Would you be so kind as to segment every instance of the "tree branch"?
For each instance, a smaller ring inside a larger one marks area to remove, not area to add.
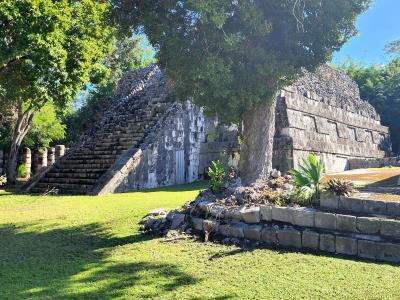
[[[29,58],[29,56],[27,55],[21,55],[23,56],[18,56],[10,60],[1,66],[0,67],[0,74],[2,73],[12,66],[17,64],[21,61]]]

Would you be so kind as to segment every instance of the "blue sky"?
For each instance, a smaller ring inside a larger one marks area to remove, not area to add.
[[[359,17],[357,21],[357,27],[359,32],[358,36],[352,38],[340,51],[335,54],[333,61],[334,64],[338,64],[347,58],[352,58],[353,60],[360,61],[367,65],[376,64],[383,64],[388,62],[389,58],[384,51],[384,46],[389,42],[395,40],[400,39],[400,0],[374,0],[370,9]]]

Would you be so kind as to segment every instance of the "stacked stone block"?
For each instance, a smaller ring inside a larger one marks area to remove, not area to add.
[[[361,258],[400,263],[400,219],[400,210],[394,215],[382,215],[378,217],[371,215],[354,215],[349,211],[343,210],[339,213],[327,210],[323,211],[307,208],[279,207],[265,205],[250,207],[242,207],[231,209],[224,207],[210,207],[218,205],[211,204],[200,204],[199,210],[207,209],[211,213],[207,219],[191,216],[192,223],[195,230],[211,232],[221,236],[263,242],[269,245],[333,253],[350,256],[357,256]],[[214,226],[209,226],[212,221]]]
[[[22,163],[25,167],[26,173],[27,178],[30,178],[32,171],[32,154],[30,149],[28,148],[26,148],[23,150]]]
[[[35,173],[39,173],[42,170],[47,167],[47,149],[40,149],[40,150],[35,152],[34,155],[34,161]]]
[[[310,153],[315,153],[323,159],[328,172],[337,172],[349,169],[350,162],[380,159],[391,153],[391,146],[388,128],[381,125],[379,116],[371,105],[360,98],[357,85],[345,74],[323,66],[317,74],[306,73],[301,79],[292,86],[284,89],[277,98],[276,115],[276,132],[274,142],[274,149],[273,166],[282,171],[298,166]]]
[[[54,164],[56,160],[55,152],[55,148],[53,147],[51,147],[47,149],[48,156],[47,157],[47,165],[50,166]]]
[[[98,194],[127,191],[173,184],[177,182],[183,182],[197,180],[197,168],[193,169],[199,159],[196,149],[199,145],[203,129],[202,113],[200,109],[189,104],[187,105],[177,103],[173,93],[168,89],[165,77],[158,67],[153,66],[131,73],[127,73],[121,80],[116,94],[100,110],[97,115],[97,120],[82,138],[80,143],[68,151],[64,157],[65,147],[55,146],[55,155],[56,163],[41,176],[38,181],[30,184],[27,189],[38,194],[53,189],[59,193],[76,194]]]

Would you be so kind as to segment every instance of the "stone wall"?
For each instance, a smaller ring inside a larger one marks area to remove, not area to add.
[[[208,168],[212,165],[212,161],[221,161],[225,164],[237,168],[239,156],[238,155],[239,150],[238,139],[238,131],[237,126],[233,125],[229,126],[224,126],[218,123],[217,118],[205,118],[205,134],[200,146],[199,167],[199,174],[200,178],[207,178]]]
[[[204,131],[204,117],[201,110],[189,103],[183,104],[175,103],[173,109],[170,109],[169,115],[163,123],[161,127],[160,131],[156,132],[150,143],[142,151],[135,167],[116,189],[115,192],[120,192],[152,188],[156,187],[193,182],[199,179],[199,165],[200,143],[203,139]]]
[[[246,207],[228,208],[214,203],[198,202],[187,217],[195,230],[223,238],[244,239],[275,246],[325,252],[374,260],[400,263],[400,221],[396,218],[400,216],[400,205],[396,203],[388,203],[381,201],[360,200],[351,198],[328,199],[328,205],[322,202],[323,210],[301,207],[281,207],[265,205]],[[352,207],[364,207],[361,211],[364,215],[354,215],[353,211],[360,212],[360,210],[352,210]],[[378,212],[381,217],[374,217]],[[338,205],[332,207],[333,202]],[[386,215],[389,209],[390,215]]]
[[[363,159],[357,158],[353,159],[349,159],[349,163],[348,166],[350,170],[354,169],[369,168],[379,168],[392,166],[396,167],[400,167],[400,156],[396,157],[389,157],[373,159]]]
[[[346,75],[338,71],[333,70],[324,66],[316,75],[307,73],[297,82],[293,86],[283,89],[277,98],[276,117],[276,131],[274,143],[274,151],[273,166],[283,171],[287,171],[290,167],[295,167],[312,152],[316,154],[322,158],[328,172],[334,172],[343,171],[349,168],[349,159],[370,159],[381,158],[391,153],[390,138],[388,128],[380,124],[379,116],[370,104],[360,99],[357,85]]]

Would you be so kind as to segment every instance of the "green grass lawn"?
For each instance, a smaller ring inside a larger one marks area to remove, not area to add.
[[[202,184],[196,184],[150,191],[97,197],[59,197],[51,196],[41,197],[0,193],[0,299],[44,298],[59,299],[82,299],[86,298],[101,299],[115,298],[138,299],[342,299],[400,299],[400,267],[328,256],[263,249],[243,249],[232,246],[205,244],[190,240],[184,240],[172,242],[162,238],[154,238],[142,235],[138,230],[138,222],[151,209],[160,207],[174,208],[195,197]]]

